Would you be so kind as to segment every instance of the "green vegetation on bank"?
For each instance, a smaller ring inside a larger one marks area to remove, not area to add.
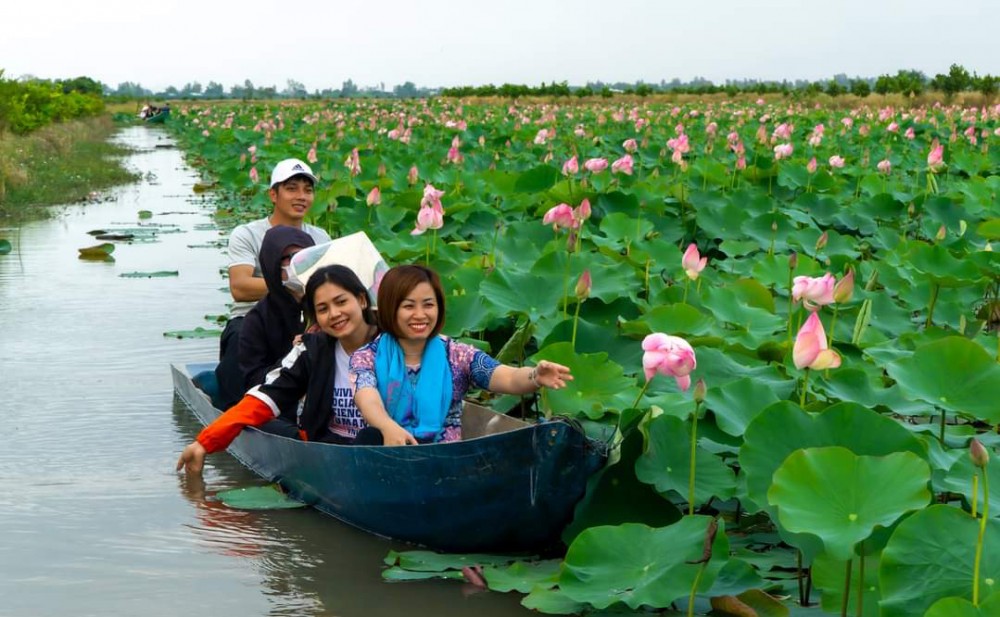
[[[103,112],[104,108],[101,85],[90,78],[82,77],[70,80],[59,80],[55,81],[41,80],[20,81],[4,79],[4,70],[0,68],[0,136],[7,132],[24,135],[50,124],[86,117],[95,116]]]
[[[102,116],[49,125],[28,135],[12,135],[0,136],[0,219],[7,218],[27,219],[46,217],[50,211],[45,206],[70,203],[87,199],[93,192],[135,180],[136,175],[122,167],[120,160],[127,150],[107,141],[116,128],[110,118]]]

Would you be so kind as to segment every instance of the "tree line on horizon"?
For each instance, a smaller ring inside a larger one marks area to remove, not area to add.
[[[688,94],[699,95],[724,93],[731,96],[742,94],[776,94],[808,97],[823,94],[833,97],[849,94],[864,98],[872,94],[916,96],[929,91],[941,92],[948,98],[963,92],[977,92],[988,98],[994,97],[1000,89],[1000,76],[972,74],[961,65],[952,64],[948,72],[930,77],[918,70],[900,70],[895,73],[866,78],[838,74],[825,81],[736,79],[717,84],[705,78],[662,80],[658,83],[589,81],[581,86],[571,86],[566,81],[541,84],[537,86],[505,83],[499,86],[492,84],[443,88],[420,87],[410,80],[386,90],[385,84],[361,87],[350,79],[344,81],[339,89],[329,88],[308,91],[301,82],[289,78],[281,90],[276,86],[257,86],[249,78],[228,88],[215,80],[203,85],[195,80],[180,87],[169,86],[161,91],[153,91],[136,82],[125,81],[113,87],[86,77],[78,77],[72,80],[39,80],[31,77],[23,78],[19,82],[40,82],[89,94],[101,93],[104,97],[131,100],[154,99],[228,99],[251,100],[288,99],[383,98],[467,97],[472,96],[510,98],[529,96],[558,97],[611,97],[622,94],[644,97],[655,94]]]

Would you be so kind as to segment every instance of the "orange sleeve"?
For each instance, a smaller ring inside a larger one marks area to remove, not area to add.
[[[229,409],[202,430],[196,438],[199,443],[210,453],[225,449],[239,434],[245,426],[260,426],[275,418],[274,414],[271,409],[266,403],[251,395],[245,395],[239,403]]]

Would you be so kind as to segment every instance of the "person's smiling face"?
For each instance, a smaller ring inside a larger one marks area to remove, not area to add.
[[[438,317],[438,306],[436,296],[433,288],[428,282],[421,282],[408,294],[399,306],[396,315],[396,326],[402,338],[416,340],[427,339],[435,328]]]

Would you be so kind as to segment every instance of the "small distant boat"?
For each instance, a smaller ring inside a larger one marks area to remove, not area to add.
[[[168,104],[163,107],[158,107],[147,105],[145,105],[138,114],[139,119],[140,119],[147,123],[164,123],[169,116],[170,112],[170,108]]]
[[[277,482],[293,497],[367,532],[447,552],[535,552],[557,545],[563,529],[571,519],[576,504],[584,495],[588,478],[606,463],[605,444],[587,437],[578,426],[559,420],[530,424],[467,402],[463,414],[463,441],[402,447],[346,446],[296,440],[252,428],[244,429],[228,451],[263,478]],[[221,415],[196,382],[211,390],[215,363],[171,365],[175,391],[204,425]]]

